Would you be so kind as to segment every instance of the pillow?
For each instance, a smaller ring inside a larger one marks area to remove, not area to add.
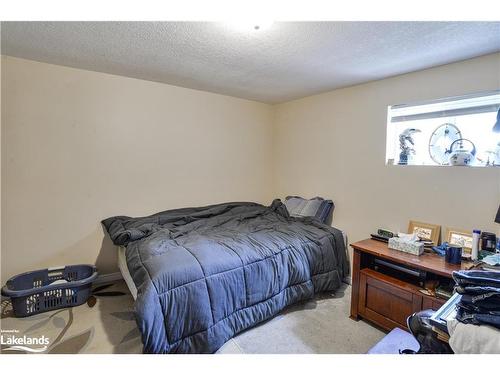
[[[305,199],[301,197],[295,196],[287,196],[284,203],[291,217],[313,217],[325,224],[330,214],[334,210],[334,205],[332,200],[326,200],[320,197],[316,197],[311,199]]]

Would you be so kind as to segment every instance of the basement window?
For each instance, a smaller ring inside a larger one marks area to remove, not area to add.
[[[410,104],[393,105],[388,107],[386,156],[386,164],[391,165],[463,166],[484,167],[500,167],[500,123],[496,124],[498,120],[500,104],[500,89],[496,91]]]

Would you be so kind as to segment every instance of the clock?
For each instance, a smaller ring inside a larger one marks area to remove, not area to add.
[[[456,125],[449,123],[444,123],[435,129],[431,135],[429,141],[429,153],[431,158],[436,164],[441,165],[448,165],[449,161],[450,147],[452,143],[462,138],[461,132]]]

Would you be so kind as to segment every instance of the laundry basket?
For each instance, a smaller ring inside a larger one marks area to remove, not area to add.
[[[51,310],[80,305],[86,302],[90,295],[92,283],[97,277],[97,271],[95,266],[91,265],[73,265],[62,267],[39,270],[20,274],[9,279],[1,291],[2,295],[10,298],[12,303],[14,316],[19,317],[25,317]]]

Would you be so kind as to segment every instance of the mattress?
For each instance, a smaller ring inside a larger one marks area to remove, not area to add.
[[[137,289],[128,268],[126,260],[126,248],[123,246],[118,246],[118,266],[121,273],[132,296],[136,300],[137,298]]]

